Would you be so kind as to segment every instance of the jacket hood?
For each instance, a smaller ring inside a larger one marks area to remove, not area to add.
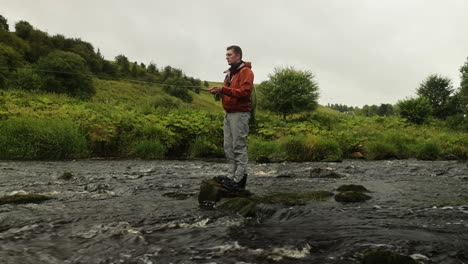
[[[237,69],[238,72],[241,68],[246,67],[251,69],[252,67],[251,62],[245,62],[241,64]],[[229,72],[229,69],[228,69],[223,72],[225,73]]]

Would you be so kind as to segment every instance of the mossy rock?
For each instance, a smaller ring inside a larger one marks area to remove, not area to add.
[[[337,202],[350,203],[363,202],[372,198],[372,197],[361,192],[351,191],[347,191],[345,192],[341,192],[336,195],[335,194],[335,199]]]
[[[343,185],[337,188],[337,191],[340,192],[352,191],[359,192],[371,192],[368,189],[361,185],[350,184],[348,185]]]
[[[328,191],[322,191],[314,191],[298,193],[280,193],[268,195],[261,198],[261,203],[272,204],[280,204],[288,206],[303,205],[307,204],[309,202],[325,201],[329,197],[333,196],[333,193]]]
[[[282,193],[269,195],[260,197],[256,196],[248,197],[243,197],[233,198],[221,204],[216,208],[239,214],[246,217],[259,217],[265,215],[271,215],[276,210],[269,207],[261,205],[276,205],[289,206],[304,205],[310,202],[315,202],[324,201],[333,195],[333,192],[323,191],[310,191],[312,192],[296,193]]]
[[[53,198],[46,196],[38,194],[16,194],[14,195],[8,195],[1,197],[0,198],[0,205],[7,204],[17,204],[40,203]]]
[[[402,255],[388,251],[382,250],[375,250],[365,253],[363,258],[361,262],[363,264],[417,264],[417,262],[413,259],[411,257]]]
[[[240,191],[231,191],[226,189],[219,183],[212,179],[207,180],[203,180],[200,186],[200,191],[198,196],[198,200],[201,205],[212,205],[218,202],[223,198],[234,197],[248,197],[252,195],[251,191],[246,190]]]

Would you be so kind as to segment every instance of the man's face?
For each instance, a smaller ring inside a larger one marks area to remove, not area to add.
[[[226,59],[228,64],[231,65],[232,65],[240,61],[240,54],[236,54],[232,49],[228,49],[226,53]]]

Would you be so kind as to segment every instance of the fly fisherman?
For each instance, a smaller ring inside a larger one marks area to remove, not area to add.
[[[224,120],[224,151],[226,157],[232,165],[230,173],[226,176],[220,176],[214,178],[228,189],[236,191],[245,189],[247,178],[247,164],[248,160],[247,151],[247,137],[249,130],[249,120],[251,117],[252,104],[251,97],[253,86],[254,75],[251,69],[251,63],[242,61],[242,51],[240,47],[233,45],[226,48],[226,59],[231,68],[225,71],[226,75],[223,87],[213,87],[208,90],[211,94],[217,94],[221,97],[223,107],[225,111]]]

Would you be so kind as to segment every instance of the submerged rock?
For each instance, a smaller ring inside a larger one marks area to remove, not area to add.
[[[372,197],[361,192],[351,191],[344,191],[346,192],[341,192],[335,195],[335,200],[338,202],[350,203],[359,202],[363,202],[372,198]]]
[[[189,193],[171,192],[167,192],[169,193],[164,193],[163,196],[166,197],[172,198],[178,200],[185,200],[192,196],[194,196],[194,193]]]
[[[12,195],[8,195],[1,197],[0,198],[0,205],[7,204],[15,204],[40,203],[53,198],[46,196],[38,194],[29,194],[31,193],[19,194],[20,193]]]
[[[212,179],[207,180],[203,180],[200,186],[200,192],[198,196],[198,200],[201,205],[210,205],[214,204],[219,201],[223,198],[232,197],[248,197],[252,195],[251,191],[246,190],[240,191],[235,191],[227,190],[223,185]]]
[[[340,178],[343,176],[335,172],[336,171],[332,168],[327,167],[325,168],[315,168],[311,170],[310,171],[310,177],[317,178]]]
[[[245,217],[259,217],[272,214],[277,210],[270,206],[264,206],[267,205],[277,205],[288,206],[303,205],[312,202],[324,201],[333,195],[333,192],[323,191],[310,191],[312,192],[294,193],[285,193],[273,194],[265,196],[240,197],[231,199],[219,205],[217,208],[223,210],[239,214]]]
[[[61,180],[65,180],[67,181],[73,179],[74,175],[70,172],[65,172],[60,176],[57,178]]]
[[[413,259],[411,257],[402,255],[388,251],[382,250],[376,250],[374,251],[370,251],[366,253],[365,254],[361,262],[363,264],[417,264],[417,262]]]
[[[352,191],[359,192],[371,192],[362,185],[348,184],[350,185],[343,185],[337,188],[337,191],[340,192]]]

